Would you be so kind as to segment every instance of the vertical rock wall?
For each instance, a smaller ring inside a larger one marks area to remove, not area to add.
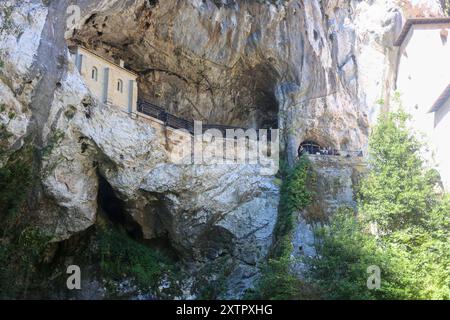
[[[310,181],[308,187],[313,195],[313,199],[312,204],[300,212],[297,212],[296,221],[296,226],[292,235],[292,243],[293,247],[292,256],[298,258],[305,256],[314,256],[315,252],[315,242],[314,231],[315,227],[323,225],[339,208],[347,207],[356,209],[356,188],[367,169],[367,165],[365,159],[361,157],[326,156],[314,155],[308,155],[310,161],[314,179]],[[303,264],[294,264],[294,269],[301,275]]]
[[[187,264],[212,262],[224,255],[233,267],[229,282],[235,290],[229,295],[238,296],[258,277],[258,263],[264,261],[272,241],[272,232],[276,220],[279,189],[274,178],[260,175],[258,166],[219,167],[215,166],[174,166],[168,163],[167,151],[154,130],[143,122],[137,122],[118,110],[101,108],[92,97],[75,68],[68,60],[67,44],[82,44],[114,59],[124,58],[127,66],[140,74],[139,84],[142,95],[185,117],[215,123],[261,127],[279,126],[282,130],[282,148],[289,162],[295,161],[299,144],[307,139],[339,149],[359,150],[365,148],[370,125],[382,108],[376,102],[381,98],[388,99],[393,85],[396,57],[392,44],[405,12],[414,12],[416,1],[407,1],[407,5],[391,0],[358,1],[319,0],[261,1],[207,1],[79,0],[82,16],[68,42],[64,38],[69,0],[53,1],[24,0],[0,2],[0,104],[0,122],[9,137],[0,141],[6,150],[2,163],[29,138],[37,148],[40,181],[34,188],[32,212],[40,218],[40,223],[60,241],[86,229],[96,222],[97,208],[98,174],[108,181],[115,193],[124,203],[125,213],[139,223],[149,238],[165,234]],[[320,201],[327,203],[340,202],[339,197],[326,188]],[[349,195],[348,171],[342,170],[345,182],[344,203]],[[323,169],[330,178],[334,176],[323,163]],[[435,0],[420,4],[436,4]]]

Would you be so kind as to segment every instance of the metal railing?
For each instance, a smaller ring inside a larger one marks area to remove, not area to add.
[[[137,106],[137,111],[161,121],[167,126],[177,129],[184,129],[194,135],[194,122],[176,116],[166,111],[161,107],[157,105],[139,98]],[[204,132],[209,129],[217,129],[221,131],[225,135],[227,129],[231,129],[238,130],[236,129],[248,130],[245,128],[232,126],[213,124],[202,124],[203,133]]]
[[[299,152],[299,156],[303,155],[301,154],[316,155],[335,156],[348,157],[364,157],[363,151],[361,150],[357,151],[349,150],[350,151],[344,150],[338,150],[334,149],[330,150],[323,149],[325,150],[319,150],[316,152],[311,152],[307,150],[300,154]]]
[[[163,121],[165,121],[167,112],[162,108],[156,105],[146,101],[140,100],[139,99],[137,106],[137,111],[157,119]]]
[[[176,116],[168,112],[163,108],[157,105],[139,98],[137,106],[137,111],[151,117],[159,120],[163,122],[165,126],[177,129],[186,129],[190,134],[194,134],[194,122]],[[363,152],[359,150],[357,151],[348,151],[332,149],[322,149],[318,145],[312,147],[317,148],[317,152],[315,152],[311,149],[305,148],[304,153],[315,155],[342,156],[345,157],[363,157]],[[246,132],[247,128],[233,126],[214,124],[202,124],[203,133],[209,129],[219,129],[226,138],[226,130],[231,129],[235,130],[242,129]],[[271,134],[267,131],[267,140],[271,142]],[[259,140],[260,136],[258,135],[257,139]]]

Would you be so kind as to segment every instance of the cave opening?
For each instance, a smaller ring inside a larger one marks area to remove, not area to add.
[[[279,109],[277,100],[272,89],[268,90],[264,90],[259,94],[259,98],[257,104],[261,108],[257,114],[256,122],[257,124],[257,128],[268,129],[278,129],[278,117]]]
[[[307,140],[303,142],[302,142],[299,147],[298,150],[298,155],[300,156],[304,154],[305,153],[311,154],[315,154],[320,153],[322,149],[321,145],[316,142],[312,140]]]
[[[250,124],[252,127],[260,129],[278,129],[279,105],[275,93],[275,86],[279,78],[279,74],[273,65],[269,62],[263,62],[251,67],[243,68],[243,72],[239,76],[237,97],[239,97],[237,104],[243,106],[243,114],[245,118],[252,117]]]
[[[124,201],[119,198],[115,193],[111,185],[102,175],[98,174],[99,180],[98,196],[97,196],[99,208],[100,208],[102,213],[113,223],[113,225],[119,228],[123,228],[129,235],[135,239],[143,239],[142,231],[138,223],[133,220],[125,211],[125,205]]]
[[[101,213],[118,229],[124,230],[129,236],[140,243],[145,245],[150,248],[158,250],[173,261],[178,261],[180,258],[176,250],[172,245],[168,233],[164,231],[161,223],[157,223],[156,226],[160,229],[158,235],[151,239],[145,238],[142,228],[126,211],[124,201],[119,198],[108,181],[100,174],[98,174],[99,180],[98,199],[98,203]]]

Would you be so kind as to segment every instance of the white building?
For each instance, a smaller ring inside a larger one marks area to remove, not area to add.
[[[450,115],[448,111],[450,107],[450,45],[448,37],[450,29],[450,18],[422,18],[407,20],[400,35],[394,44],[399,47],[399,55],[397,79],[397,89],[401,95],[401,100],[406,111],[412,115],[412,124],[414,128],[425,134],[426,140],[431,147],[428,158],[435,163],[446,189],[450,191],[450,149],[446,140],[450,140]]]
[[[72,50],[72,57],[77,68],[91,92],[99,101],[105,104],[114,105],[120,107],[129,113],[136,113],[138,95],[137,80],[137,75],[129,70],[125,69],[123,61],[118,64],[98,55],[92,51],[82,47],[77,47]]]

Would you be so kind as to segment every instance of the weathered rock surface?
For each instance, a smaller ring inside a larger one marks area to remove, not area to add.
[[[299,1],[293,0],[262,4],[255,1],[227,1],[218,6],[217,1],[153,2],[152,6],[136,0],[132,6],[99,2],[83,11],[83,16],[72,39],[100,52],[117,58],[125,56],[127,65],[141,74],[140,89],[147,98],[166,106],[173,112],[185,117],[214,122],[258,127],[278,125],[285,130],[283,136],[289,159],[293,161],[300,143],[308,138],[339,149],[359,150],[365,148],[369,124],[374,121],[381,107],[377,102],[381,99],[388,100],[395,73],[396,50],[391,46],[402,24],[402,9],[418,8],[416,3],[399,6],[397,1]],[[437,1],[430,1],[434,13]]]
[[[257,265],[267,254],[272,241],[272,232],[276,223],[279,189],[274,183],[273,177],[260,177],[257,166],[244,165],[182,166],[167,164],[156,167],[146,178],[140,188],[156,196],[162,208],[158,216],[178,252],[188,261],[204,262],[230,256],[236,266],[231,276],[232,282],[229,287],[231,296],[239,296],[257,274]]]
[[[292,235],[293,257],[298,258],[305,256],[315,256],[315,242],[314,231],[315,227],[322,225],[340,208],[348,207],[356,209],[356,196],[354,187],[357,186],[361,178],[367,169],[367,164],[364,158],[360,157],[323,156],[313,155],[308,156],[315,179],[309,183],[309,189],[313,194],[313,199],[312,204],[302,211],[297,213],[296,220],[296,226]],[[294,269],[300,276],[304,268],[302,263],[294,263]]]
[[[397,0],[339,1],[296,0],[261,3],[254,1],[209,1],[80,0],[81,18],[69,42],[83,44],[104,55],[125,59],[127,66],[140,73],[140,90],[148,98],[185,117],[219,123],[259,127],[278,125],[282,130],[282,146],[290,162],[294,161],[300,143],[307,138],[340,149],[360,150],[366,147],[369,126],[380,109],[377,99],[388,99],[394,76],[396,54],[392,44],[405,12],[414,12],[414,6],[399,7]],[[39,216],[41,224],[60,241],[89,228],[96,221],[99,175],[106,179],[124,205],[124,213],[138,224],[145,238],[167,237],[182,259],[191,266],[215,261],[219,257],[233,261],[229,296],[238,297],[257,277],[257,264],[264,260],[272,241],[272,232],[276,221],[279,190],[272,177],[260,176],[258,166],[195,166],[170,164],[166,147],[154,130],[144,122],[134,120],[119,110],[103,108],[96,103],[68,58],[67,44],[64,38],[68,1],[52,1],[47,5],[37,0],[0,2],[0,105],[0,122],[8,137],[2,138],[1,145],[7,149],[6,156],[20,148],[27,137],[40,151],[41,184],[36,187],[34,213]],[[324,184],[336,174],[343,177],[344,187],[333,196],[326,187],[318,204],[325,213],[351,198],[350,171],[335,172],[323,164]],[[438,14],[437,1],[420,1],[432,7],[431,13]],[[298,235],[307,234],[299,223]]]
[[[116,194],[125,204],[124,212],[141,225],[143,238],[152,239],[167,234],[171,244],[186,263],[206,263],[224,255],[237,260],[236,268],[246,268],[249,279],[257,274],[257,263],[266,256],[272,241],[272,232],[276,222],[279,190],[272,177],[260,176],[260,166],[192,165],[177,165],[169,163],[165,145],[146,122],[136,121],[120,110],[98,106],[93,101],[86,105],[87,92],[77,74],[72,71],[61,85],[60,92],[65,92],[62,97],[57,90],[50,113],[53,129],[49,134],[61,133],[59,138],[47,138],[54,142],[43,160],[43,178],[46,194],[52,197],[64,210],[58,210],[59,218],[53,217],[47,221],[57,237],[63,239],[94,224],[97,205],[98,174],[102,175],[114,189]],[[236,293],[243,293],[244,285],[235,283]]]
[[[305,214],[313,220],[323,220],[330,216],[340,207],[345,206],[355,208],[356,204],[354,186],[358,185],[358,183],[367,169],[366,158],[355,156],[346,157],[342,156],[326,156],[310,155],[311,167],[315,174],[316,178],[313,184],[311,185],[311,189],[314,193],[314,203],[319,204],[319,207],[311,206]]]
[[[37,83],[37,79],[29,76],[31,67],[35,60],[35,56],[41,39],[41,35],[47,14],[47,10],[41,5],[26,1],[20,6],[14,7],[11,1],[0,4],[1,10],[0,25],[0,129],[2,134],[0,144],[9,153],[19,149],[24,143],[23,139],[27,131],[31,117],[29,106],[31,99],[31,91]],[[0,159],[0,163],[6,159]]]

